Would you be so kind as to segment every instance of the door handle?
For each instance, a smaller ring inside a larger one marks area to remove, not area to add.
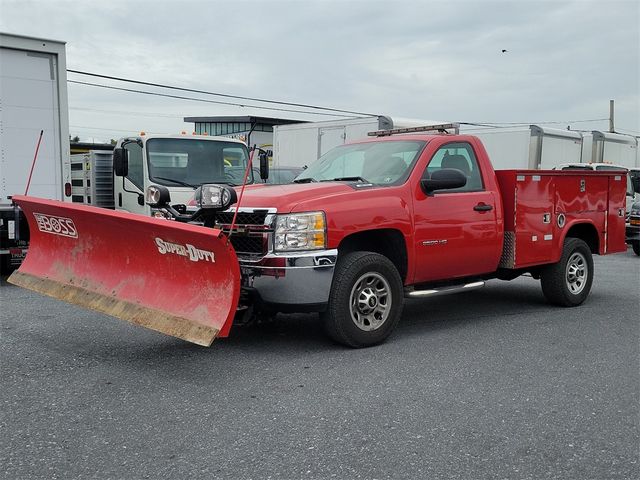
[[[484,212],[485,211],[489,211],[493,209],[493,206],[491,205],[486,204],[482,203],[480,203],[475,206],[472,208],[476,211]]]

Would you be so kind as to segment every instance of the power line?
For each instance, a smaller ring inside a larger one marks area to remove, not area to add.
[[[571,120],[557,121],[546,121],[538,122],[534,121],[528,122],[457,122],[465,125],[478,126],[483,126],[497,128],[501,128],[504,126],[526,126],[530,125],[559,124],[582,123],[602,121],[608,121],[608,118],[600,118],[596,119]]]
[[[139,130],[131,129],[114,129],[95,127],[88,127],[73,125],[69,125],[70,128],[78,129],[83,130],[92,130],[108,132],[123,132],[128,133],[133,135],[138,133],[133,132],[139,132]],[[161,134],[164,132],[153,132],[144,130],[146,134]]]
[[[236,99],[253,101],[313,109],[343,113],[348,113],[353,115],[372,116],[379,116],[376,114],[366,113],[307,104],[288,102],[251,97],[234,95],[180,87],[136,80],[118,77],[71,69],[67,69],[67,72],[88,76],[118,81],[175,90]],[[289,111],[293,112],[295,110],[280,110],[282,111]],[[279,110],[275,108],[268,108],[271,110]],[[230,103],[229,105],[239,105]],[[254,107],[257,108],[266,108],[264,107]],[[301,113],[308,113],[306,112],[298,112]]]
[[[131,89],[87,82],[68,80],[68,83],[90,86],[98,87],[107,89],[123,91],[148,95],[164,97],[215,104],[254,108],[259,109],[275,111],[282,111],[287,112],[336,117],[355,118],[351,115],[347,115],[315,112],[308,112],[300,110],[288,109],[236,103],[211,100],[160,93],[141,90]]]
[[[110,114],[127,115],[154,117],[178,118],[182,119],[185,115],[175,115],[163,113],[155,112],[141,112],[123,111],[113,110],[99,109],[83,107],[69,107],[69,110],[106,113]]]
[[[633,132],[629,135],[640,135],[640,132],[638,131],[633,130],[629,129],[622,128],[616,127],[616,130],[619,130],[625,132]]]

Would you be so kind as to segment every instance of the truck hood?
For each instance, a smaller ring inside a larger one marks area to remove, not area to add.
[[[354,188],[343,182],[319,182],[315,183],[296,184],[276,185],[248,185],[245,189],[244,195],[242,200],[241,207],[265,208],[276,208],[278,212],[285,213],[293,212],[298,204],[302,202],[316,201],[321,204],[322,200],[337,195],[353,192]],[[241,188],[237,188],[238,196]]]

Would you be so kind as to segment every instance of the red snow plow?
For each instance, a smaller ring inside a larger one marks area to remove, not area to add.
[[[8,282],[55,298],[96,310],[151,329],[201,345],[209,346],[215,338],[228,336],[238,304],[240,292],[240,270],[236,254],[221,230],[93,207],[16,195],[13,200],[22,208],[28,220],[31,234],[29,253],[20,268],[9,277]]]

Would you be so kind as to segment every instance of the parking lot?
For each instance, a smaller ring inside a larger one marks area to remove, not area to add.
[[[237,328],[229,339],[214,342],[209,350],[11,286],[3,278],[0,290],[1,314],[0,473],[3,478],[159,478],[169,477],[250,478],[638,478],[639,412],[640,260],[631,252],[595,259],[596,274],[591,296],[583,306],[567,310],[546,304],[538,282],[528,277],[509,282],[493,281],[479,291],[407,303],[402,323],[387,343],[370,349],[352,350],[328,342],[315,315],[280,316],[276,324]]]

